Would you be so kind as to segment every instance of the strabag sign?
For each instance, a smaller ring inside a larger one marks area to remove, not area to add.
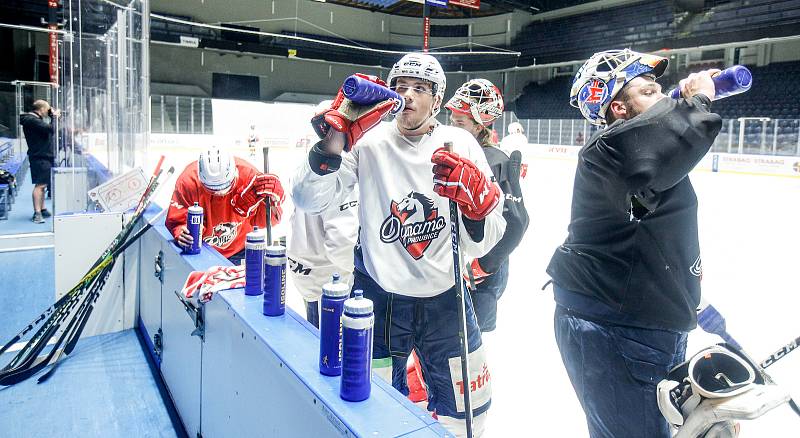
[[[703,159],[696,169],[708,170],[723,173],[736,173],[760,175],[779,176],[793,177],[800,178],[800,157],[790,156],[749,155],[741,154],[714,153],[709,153]]]

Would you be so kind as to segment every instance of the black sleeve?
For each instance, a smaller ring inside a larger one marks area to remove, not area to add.
[[[495,273],[520,243],[529,225],[529,218],[528,213],[525,207],[519,182],[518,172],[517,177],[513,180],[503,181],[501,184],[505,197],[503,216],[506,221],[506,228],[502,237],[494,247],[485,255],[479,259],[479,263],[482,269],[488,273]]]
[[[485,219],[476,220],[472,220],[468,218],[462,214],[461,219],[465,229],[470,237],[472,241],[477,243],[482,241],[484,237],[484,231]]]
[[[38,117],[31,117],[27,122],[35,131],[41,135],[45,136],[51,134],[55,132],[55,123],[47,123],[42,119]]]
[[[643,200],[646,205],[660,193],[672,187],[686,177],[709,150],[721,128],[722,121],[719,115],[710,112],[710,101],[705,95],[696,95],[690,99],[677,99],[663,98],[647,111],[631,120],[613,124],[597,139],[595,148],[586,151],[585,157],[591,164],[601,166],[600,172],[618,177],[629,194]]]

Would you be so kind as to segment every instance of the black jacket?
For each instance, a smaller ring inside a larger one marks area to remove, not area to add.
[[[489,165],[505,198],[503,208],[503,216],[506,221],[506,229],[500,241],[485,255],[479,259],[480,266],[486,273],[494,273],[507,261],[510,254],[520,243],[529,223],[529,217],[524,204],[520,183],[520,165],[519,158],[512,160],[501,150],[494,146],[483,146],[483,150]]]
[[[546,271],[557,285],[593,302],[622,316],[618,322],[641,327],[686,331],[696,327],[696,310],[700,297],[701,266],[697,222],[697,198],[687,175],[708,151],[721,127],[721,117],[710,112],[710,100],[699,94],[689,100],[664,98],[644,113],[627,121],[618,121],[593,135],[580,152],[574,183],[571,218],[567,240],[555,252]],[[576,313],[592,312],[591,305],[582,309],[573,309]],[[557,293],[556,300],[566,306]]]
[[[54,159],[54,153],[52,145],[52,136],[54,132],[54,124],[47,123],[36,113],[31,112],[29,113],[24,113],[20,115],[20,124],[22,125],[28,148],[28,156],[32,159]]]

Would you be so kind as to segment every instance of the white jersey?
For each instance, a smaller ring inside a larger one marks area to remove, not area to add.
[[[433,192],[432,154],[448,141],[452,142],[454,152],[470,160],[488,176],[492,175],[483,152],[474,138],[463,129],[438,124],[430,133],[412,139],[401,135],[394,122],[384,122],[367,132],[350,154],[344,154],[341,168],[336,172],[322,176],[314,174],[306,159],[297,171],[293,193],[295,205],[313,214],[323,211],[349,194],[355,185],[359,186],[359,248],[363,267],[356,261],[356,268],[365,272],[386,291],[408,296],[427,297],[438,295],[454,286],[453,263],[448,199]],[[503,235],[505,223],[501,196],[498,206],[485,218],[482,238],[473,241],[460,220],[460,245],[464,260],[471,260],[487,253]]]
[[[312,215],[296,208],[291,218],[291,232],[288,242],[287,255],[289,259],[289,269],[294,284],[306,301],[318,301],[322,293],[322,286],[331,281],[333,273],[339,273],[342,282],[352,285],[353,261],[353,249],[357,239],[358,225],[358,204],[357,197],[359,191],[355,190],[342,201],[336,203],[318,215]]]
[[[501,141],[499,147],[508,155],[515,150],[523,150],[528,144],[528,140],[525,134],[519,133],[513,133],[505,136]]]

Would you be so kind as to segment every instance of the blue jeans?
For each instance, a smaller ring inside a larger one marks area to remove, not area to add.
[[[554,317],[555,336],[563,361],[571,382],[585,413],[590,436],[596,438],[670,438],[669,425],[658,410],[656,386],[667,374],[670,369],[684,361],[688,333],[623,326],[586,320],[557,304]]]
[[[482,332],[489,332],[495,330],[497,318],[497,302],[505,290],[508,282],[508,261],[506,260],[497,271],[493,273],[476,286],[475,290],[470,291],[470,293],[478,323]]]

